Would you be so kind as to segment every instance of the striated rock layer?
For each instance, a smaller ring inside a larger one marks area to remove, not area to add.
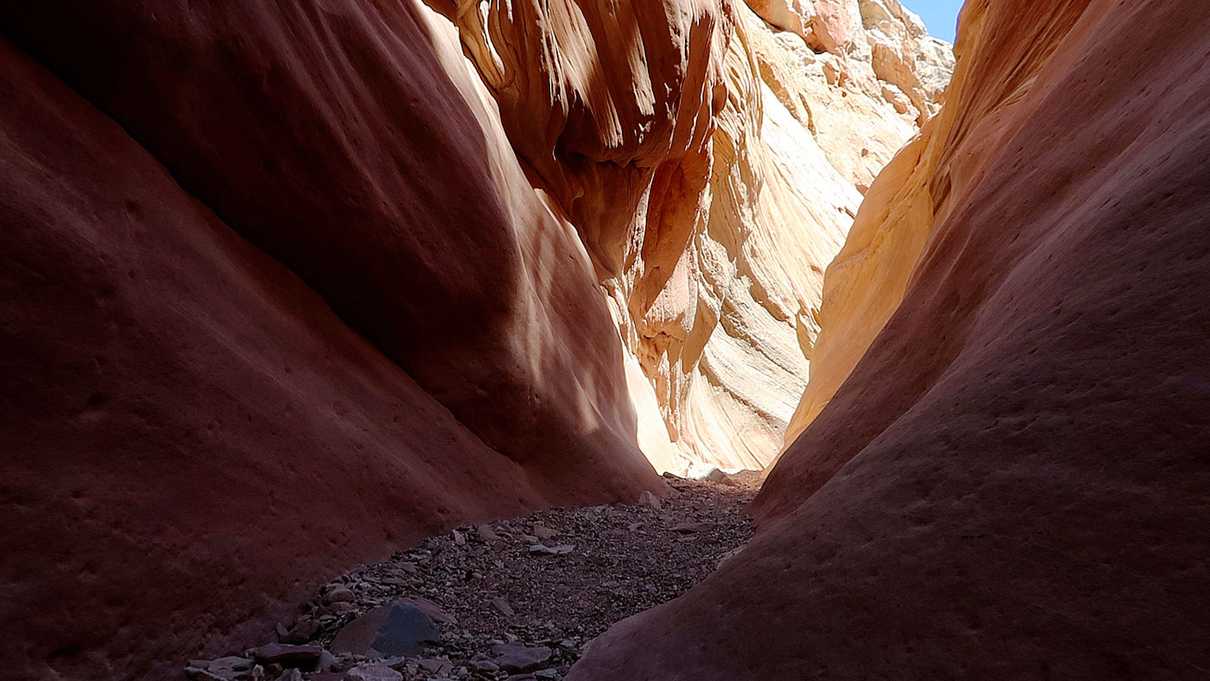
[[[1210,5],[1192,0],[1156,1],[1064,0],[1048,3],[974,0],[962,15],[957,72],[943,112],[871,190],[847,255],[829,277],[823,322],[829,334],[834,320],[867,341],[863,357],[827,371],[849,376],[773,470],[756,505],[763,529],[755,541],[688,595],[618,625],[596,643],[568,678],[585,679],[1200,679],[1210,667],[1210,576],[1204,558],[1210,548],[1210,465],[1205,444],[1210,434],[1210,321],[1208,268],[1210,203],[1210,104],[1203,95],[1210,83]]]
[[[937,107],[952,64],[947,47],[925,38],[920,21],[892,0],[806,3],[689,1],[670,3],[624,3],[584,0],[461,3],[431,0],[458,27],[467,53],[497,100],[510,141],[551,204],[577,228],[595,266],[623,342],[643,449],[657,467],[682,473],[697,461],[737,468],[763,468],[781,450],[782,434],[802,393],[817,322],[823,269],[836,253],[860,201],[860,191]],[[805,23],[782,20],[789,14],[809,18]]]
[[[454,3],[315,1],[289,3],[47,2],[0,7],[0,216],[6,265],[0,272],[4,377],[0,498],[7,519],[0,537],[5,670],[18,678],[152,678],[186,655],[225,650],[262,633],[313,580],[459,520],[512,514],[541,505],[625,499],[660,486],[651,465],[682,472],[699,461],[755,469],[772,459],[803,386],[826,263],[834,257],[871,178],[939,102],[947,56],[894,1],[814,3],[809,23],[790,30],[760,18],[776,8],[723,1]]]

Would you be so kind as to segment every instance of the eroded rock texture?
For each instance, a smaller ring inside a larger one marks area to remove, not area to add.
[[[948,76],[947,48],[928,42],[919,21],[894,2],[752,3],[697,0],[675,3],[615,3],[598,1],[443,3],[433,4],[458,25],[466,51],[495,95],[511,142],[552,204],[576,226],[591,256],[623,340],[643,448],[659,468],[682,472],[696,460],[737,468],[762,468],[780,451],[783,431],[803,390],[822,285],[822,270],[836,253],[860,201],[860,191],[938,105]]]
[[[757,502],[763,530],[751,545],[690,594],[618,625],[595,644],[568,678],[586,679],[1199,679],[1210,666],[1210,573],[1207,569],[1210,481],[1210,371],[1207,261],[1210,256],[1210,104],[1203,95],[1210,83],[1210,5],[1196,1],[1064,0],[1046,3],[974,1],[963,12],[955,80],[943,111],[920,142],[905,150],[871,191],[852,240],[825,291],[825,335],[840,327],[869,340],[854,367],[841,387],[775,467]]]
[[[249,620],[269,629],[282,604],[313,580],[460,518],[504,515],[543,504],[629,498],[660,483],[637,447],[616,332],[575,229],[549,213],[526,180],[449,23],[420,4],[226,4],[44,3],[5,6],[0,24],[50,71],[5,41],[1,63],[3,270],[3,536],[5,673],[21,678],[149,678],[149,659],[168,665],[209,645],[226,647],[242,638],[230,625]]]
[[[944,62],[893,2],[882,17],[858,2],[818,3],[813,29],[775,30],[744,5],[725,1],[482,3],[309,1],[292,3],[92,2],[49,1],[0,7],[0,216],[4,248],[2,449],[4,670],[15,678],[153,678],[186,655],[229,649],[256,636],[313,580],[458,520],[506,515],[541,505],[630,498],[659,485],[650,464],[681,470],[697,460],[754,468],[771,459],[803,385],[825,265],[839,248],[865,185],[937,104],[941,89],[922,86]],[[879,43],[893,54],[884,70],[875,57]]]

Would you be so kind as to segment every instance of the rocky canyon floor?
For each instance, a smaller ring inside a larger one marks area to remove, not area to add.
[[[385,561],[356,568],[322,586],[311,601],[301,604],[294,620],[278,624],[276,641],[222,658],[189,661],[185,677],[209,681],[299,680],[336,681],[478,679],[521,681],[562,678],[591,640],[617,621],[681,595],[739,550],[752,535],[746,508],[759,487],[757,474],[741,474],[718,481],[693,481],[668,476],[668,494],[660,500],[646,493],[639,504],[546,510],[516,519],[459,528],[427,539]]]

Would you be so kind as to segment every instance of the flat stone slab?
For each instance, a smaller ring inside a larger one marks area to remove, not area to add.
[[[436,643],[441,639],[436,620],[453,621],[432,603],[412,600],[399,600],[376,608],[345,625],[338,633],[331,646],[331,650],[338,653],[349,653],[371,657],[382,657],[414,655],[420,652],[424,643]]]
[[[506,672],[524,672],[537,668],[551,658],[553,650],[544,646],[526,646],[514,643],[497,644],[491,648],[492,661]]]
[[[345,681],[402,681],[403,677],[401,673],[386,666],[381,664],[362,664],[348,671],[344,677]]]
[[[529,547],[529,551],[531,555],[564,555],[569,554],[575,549],[574,545],[566,544],[561,544],[551,547],[541,544],[534,544]]]
[[[317,667],[324,650],[320,645],[297,645],[278,643],[272,643],[255,648],[251,652],[254,659],[258,662],[269,664],[278,664],[284,667],[296,667],[311,670]]]

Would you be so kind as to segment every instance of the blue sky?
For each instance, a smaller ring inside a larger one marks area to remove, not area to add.
[[[960,10],[963,4],[963,0],[901,0],[902,4],[923,18],[930,34],[950,42],[954,42],[956,21]]]

